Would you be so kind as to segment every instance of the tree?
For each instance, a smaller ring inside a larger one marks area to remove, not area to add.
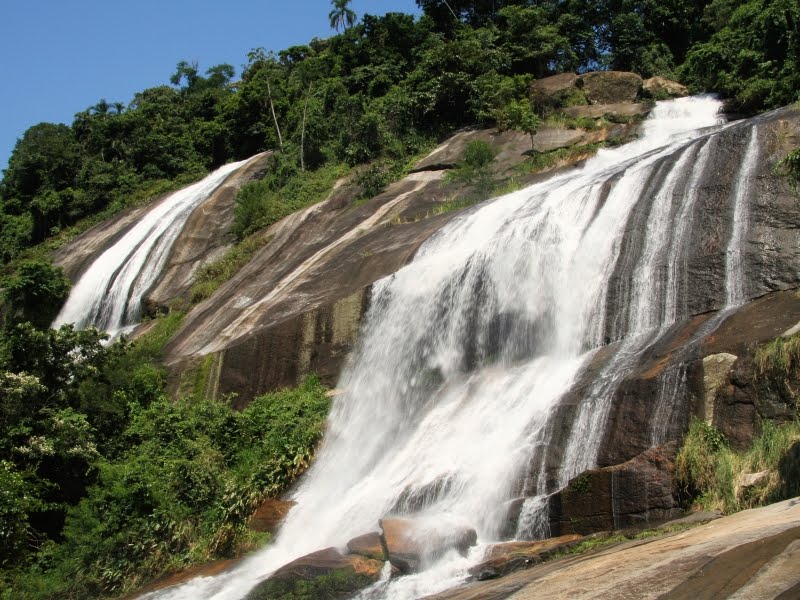
[[[732,3],[721,0],[711,4],[707,13],[712,19],[711,25],[719,28],[707,42],[694,45],[688,53],[686,61],[681,70],[687,82],[703,90],[719,92],[735,100],[741,110],[755,111],[767,107],[776,107],[797,100],[800,87],[800,6],[793,0],[752,0],[741,3]]]
[[[21,263],[16,272],[2,281],[3,292],[2,296],[10,308],[12,322],[28,321],[40,329],[46,329],[56,316],[62,305],[68,296],[71,285],[61,269],[41,260],[29,260]]]
[[[513,100],[497,112],[497,121],[498,129],[502,130],[514,129],[525,132],[530,136],[532,149],[534,145],[534,137],[540,124],[540,119],[535,113],[528,98],[520,100]]]
[[[350,0],[332,0],[331,4],[333,8],[329,14],[330,24],[331,28],[337,31],[341,29],[346,30],[354,25],[356,21],[356,13],[349,8]]]

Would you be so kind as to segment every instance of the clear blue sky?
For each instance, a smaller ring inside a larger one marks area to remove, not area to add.
[[[201,70],[220,63],[231,63],[239,72],[249,50],[261,46],[273,51],[331,34],[327,17],[331,0],[140,0],[133,2],[89,0],[0,0],[0,74],[3,84],[0,94],[0,169],[4,169],[16,141],[28,127],[42,121],[71,123],[74,115],[102,99],[128,103],[136,91],[166,83],[180,60],[197,61]],[[391,11],[418,13],[414,0],[352,0],[351,7],[360,16],[365,13],[381,14]]]

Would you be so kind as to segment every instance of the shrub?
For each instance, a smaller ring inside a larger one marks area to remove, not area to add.
[[[252,233],[268,226],[296,211],[321,201],[329,194],[337,180],[345,175],[350,170],[346,165],[333,163],[325,165],[314,171],[293,172],[289,175],[279,172],[264,180],[252,182],[243,186],[237,195],[234,213],[233,232],[240,241]]]
[[[74,595],[84,597],[123,593],[164,571],[199,562],[237,555],[250,548],[255,540],[246,523],[258,503],[285,490],[310,463],[321,435],[329,404],[324,388],[316,377],[310,377],[298,387],[259,396],[241,414],[219,401],[189,400],[177,403],[162,397],[147,407],[134,407],[129,425],[122,436],[129,448],[118,460],[101,462],[97,483],[89,489],[87,497],[69,512],[64,532],[65,540],[56,557],[64,578],[62,585]]]

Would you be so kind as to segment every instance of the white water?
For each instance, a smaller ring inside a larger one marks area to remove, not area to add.
[[[163,268],[173,244],[194,209],[210,196],[228,175],[248,161],[247,160],[224,165],[199,182],[173,193],[149,211],[123,236],[92,263],[73,288],[68,299],[53,324],[55,328],[70,322],[78,328],[93,326],[110,333],[112,337],[139,321],[142,298],[154,283]]]
[[[556,441],[549,421],[558,403],[611,331],[623,341],[578,409],[560,466],[557,484],[594,465],[614,388],[639,357],[672,322],[684,316],[685,245],[691,237],[691,216],[711,143],[702,128],[719,125],[719,102],[709,98],[690,98],[657,105],[640,141],[599,153],[584,168],[491,201],[450,223],[420,249],[414,261],[393,276],[376,283],[358,348],[338,386],[345,391],[335,400],[323,448],[293,498],[297,501],[275,543],[225,575],[202,578],[147,596],[164,600],[202,599],[231,600],[244,597],[255,584],[289,560],[328,546],[343,546],[351,537],[376,530],[378,518],[393,512],[410,512],[447,530],[457,523],[476,528],[480,544],[468,556],[448,555],[415,575],[380,582],[363,593],[361,598],[413,599],[451,587],[464,579],[468,567],[479,561],[487,543],[498,539],[505,517],[502,504],[520,493],[520,482],[539,493],[526,501],[519,525],[536,535],[547,529],[545,495],[551,492],[545,472],[547,448]],[[641,249],[620,279],[617,304],[608,306],[609,291],[631,215],[643,203],[649,205]],[[540,456],[539,466],[531,468],[531,456]],[[672,381],[664,383],[666,397],[671,395]],[[627,307],[617,319],[617,305]],[[668,416],[670,406],[658,408]]]
[[[745,299],[744,281],[742,265],[742,243],[746,235],[748,223],[748,209],[747,202],[753,186],[754,172],[758,156],[758,144],[757,127],[753,126],[750,131],[749,143],[736,180],[738,185],[735,190],[734,205],[733,227],[726,253],[726,308],[734,307],[742,303]]]

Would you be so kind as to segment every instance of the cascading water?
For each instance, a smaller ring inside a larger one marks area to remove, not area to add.
[[[158,277],[168,257],[171,248],[193,210],[198,206],[234,171],[248,160],[224,165],[200,181],[172,194],[149,211],[123,236],[92,263],[73,288],[65,305],[53,323],[53,328],[71,322],[78,328],[93,326],[110,333],[112,337],[139,321],[142,298]]]
[[[376,283],[357,349],[338,386],[345,392],[334,403],[324,445],[294,496],[297,503],[274,543],[227,574],[199,579],[147,596],[167,600],[197,598],[238,599],[273,570],[300,556],[328,546],[342,546],[352,537],[377,529],[378,519],[390,513],[414,512],[415,518],[444,525],[466,524],[478,530],[479,545],[467,556],[447,555],[417,574],[380,582],[362,593],[361,598],[414,599],[456,585],[482,554],[482,544],[499,539],[505,517],[503,504],[525,489],[530,493],[519,520],[519,535],[547,535],[546,496],[595,463],[612,393],[643,352],[676,320],[685,317],[686,249],[697,191],[715,137],[720,102],[704,96],[657,104],[640,140],[616,149],[602,151],[582,168],[484,204],[450,223],[423,245],[413,262],[392,276]],[[596,352],[609,340],[621,341],[577,410],[554,482],[545,475],[546,454],[560,433],[551,421],[555,408]],[[646,211],[641,247],[638,252],[622,251],[634,211]],[[658,409],[668,418],[670,397],[684,375],[678,370],[664,382],[665,405]],[[740,278],[741,262],[725,275]],[[652,438],[659,441],[664,432],[654,427]]]

